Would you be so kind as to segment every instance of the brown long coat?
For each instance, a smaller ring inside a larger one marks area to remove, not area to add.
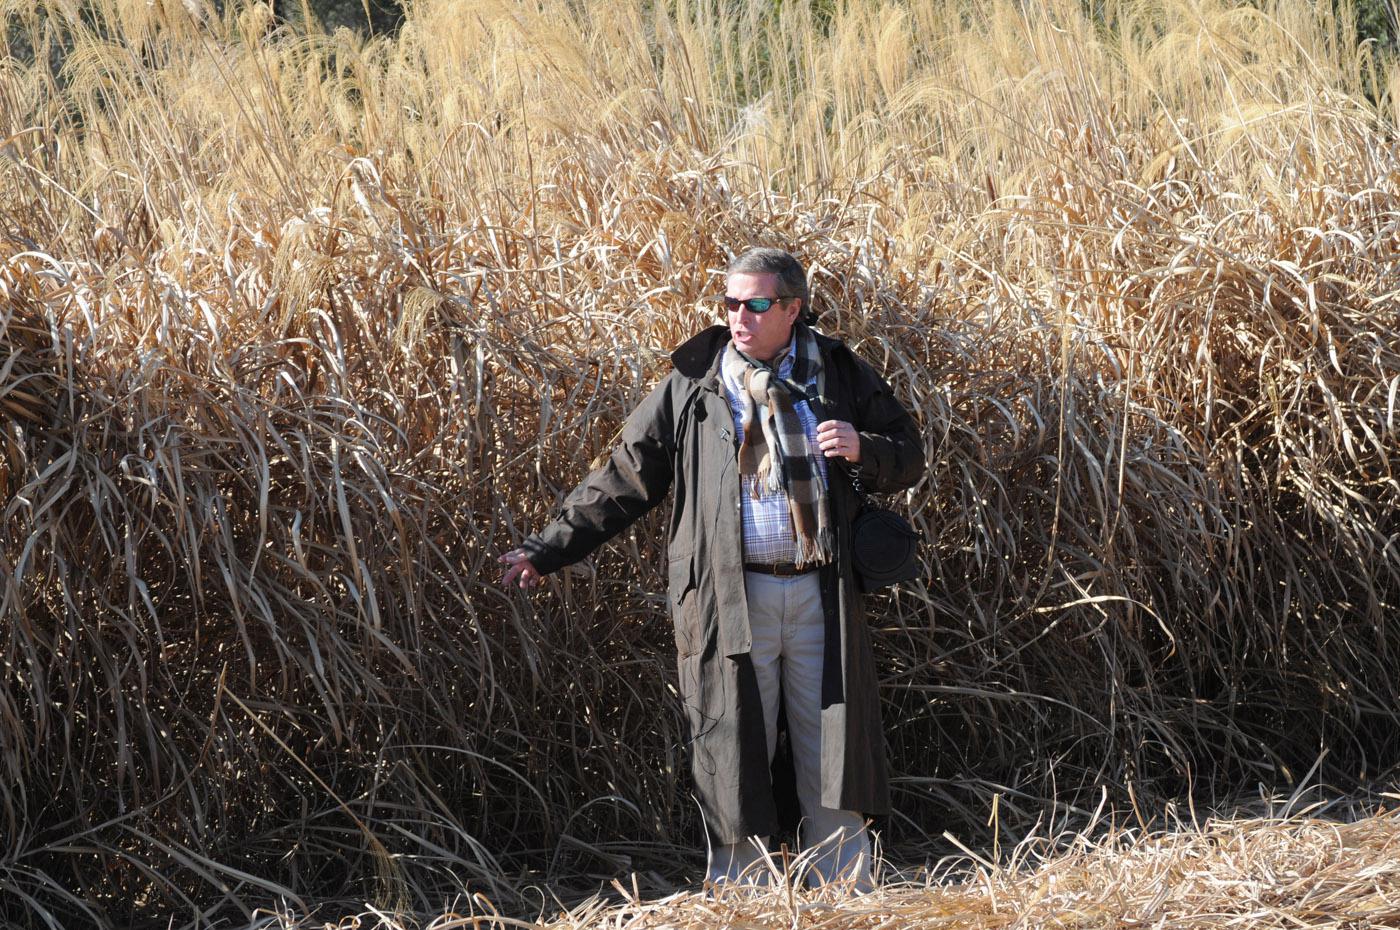
[[[693,772],[708,828],[718,842],[733,843],[747,836],[773,834],[778,826],[759,691],[749,655],[751,645],[742,560],[740,493],[733,419],[719,375],[719,360],[729,335],[725,326],[714,326],[689,340],[671,355],[674,369],[630,415],[611,459],[569,494],[558,518],[523,544],[537,570],[546,574],[580,560],[661,501],[674,485],[674,499],[669,531],[669,595],[678,651],[679,682],[690,728]],[[837,561],[820,571],[827,636],[822,692],[822,806],[874,814],[888,813],[889,799],[883,735],[869,633],[849,559],[849,521],[859,507],[855,493],[841,469],[831,468],[831,502],[837,534]],[[861,480],[868,490],[887,492],[909,488],[923,473],[924,457],[916,424],[880,376],[839,341],[817,335],[826,375],[826,417],[851,422],[861,434]]]

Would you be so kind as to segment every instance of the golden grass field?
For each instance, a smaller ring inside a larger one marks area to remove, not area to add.
[[[1324,1],[1109,0],[1095,19],[1070,0],[798,3],[422,0],[392,37],[286,25],[262,2],[5,0],[0,129],[0,924],[162,926],[258,919],[275,902],[304,917],[326,901],[421,918],[476,893],[513,916],[539,911],[534,885],[568,896],[640,873],[656,888],[695,878],[700,840],[674,686],[658,513],[528,599],[497,587],[496,555],[535,527],[603,452],[682,338],[711,322],[726,258],[753,243],[789,246],[810,268],[820,322],[882,368],[925,429],[930,472],[899,504],[925,533],[929,579],[871,601],[896,797],[885,848],[900,869],[961,854],[945,831],[990,864],[952,891],[890,890],[864,925],[1046,922],[1253,923],[1208,895],[1304,884],[1391,920],[1393,819],[1137,834],[1098,846],[1095,809],[1150,821],[1171,802],[1225,809],[1237,795],[1384,789],[1400,758],[1397,273],[1400,269],[1399,69]],[[689,899],[576,918],[602,927],[704,924]],[[1231,843],[1287,857],[1330,849],[1327,871],[1232,873]],[[1002,861],[1026,835],[1054,837],[1040,873]],[[1219,855],[1188,901],[1167,889],[1207,847]],[[753,925],[805,922],[779,895],[753,906]],[[1163,843],[1179,857],[1171,883],[1150,874]]]

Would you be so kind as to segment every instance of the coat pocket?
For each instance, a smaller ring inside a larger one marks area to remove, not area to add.
[[[672,555],[668,569],[669,603],[676,639],[678,653],[682,658],[693,655],[699,650],[700,632],[696,608],[695,579],[692,553]]]

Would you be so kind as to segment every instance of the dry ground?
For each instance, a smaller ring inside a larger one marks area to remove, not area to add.
[[[876,894],[852,897],[844,889],[794,890],[788,882],[772,888],[687,891],[652,900],[616,882],[610,894],[536,920],[499,915],[487,899],[479,895],[430,920],[414,921],[373,908],[336,922],[287,914],[265,919],[263,927],[314,927],[446,930],[456,927],[566,928],[572,930],[639,930],[730,928],[753,930],[928,928],[967,930],[1051,928],[1332,928],[1350,930],[1400,926],[1400,815],[1383,811],[1349,823],[1307,818],[1210,821],[1201,827],[1167,831],[1114,830],[1095,843],[1078,836],[1057,853],[1045,838],[1025,840],[1000,868],[973,854],[939,863],[914,877],[889,876]]]

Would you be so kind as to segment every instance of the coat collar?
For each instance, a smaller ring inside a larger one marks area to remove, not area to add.
[[[689,339],[672,352],[671,358],[674,368],[685,377],[697,381],[711,381],[715,372],[719,357],[729,340],[728,326],[718,324],[707,328]]]

